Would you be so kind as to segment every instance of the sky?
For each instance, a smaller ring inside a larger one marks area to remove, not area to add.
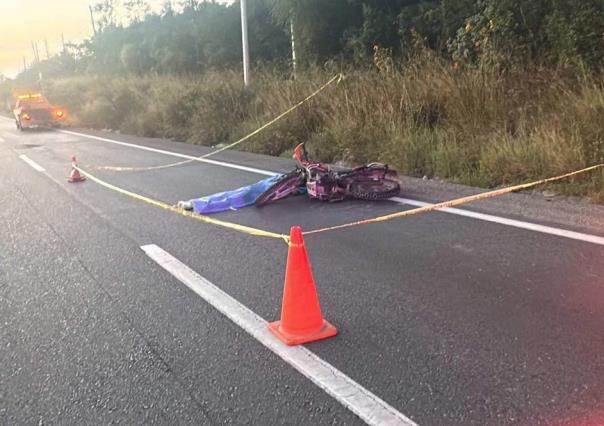
[[[13,78],[23,67],[23,56],[28,64],[33,61],[32,41],[37,41],[39,54],[42,60],[46,57],[44,42],[46,38],[50,55],[57,53],[61,47],[61,34],[64,34],[65,42],[80,41],[91,36],[92,31],[88,7],[89,3],[96,3],[92,0],[0,0],[0,73]],[[163,0],[151,0],[147,2],[154,8],[161,7]]]

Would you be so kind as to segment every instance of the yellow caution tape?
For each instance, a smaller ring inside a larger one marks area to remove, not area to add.
[[[308,235],[321,233],[340,229],[386,221],[398,218],[411,216],[419,214],[460,205],[475,201],[491,198],[546,183],[559,180],[576,175],[604,167],[604,164],[599,164],[576,171],[564,174],[559,176],[547,178],[532,182],[499,189],[456,199],[418,208],[377,217],[329,227],[303,232],[303,235]]]
[[[546,183],[555,181],[591,171],[604,167],[604,164],[599,164],[557,176],[477,194],[418,208],[377,217],[319,229],[303,232],[303,235],[311,235],[341,229],[387,221],[398,218],[411,216],[457,206],[475,201],[492,198],[502,195],[529,188]],[[226,228],[254,236],[281,239],[289,245],[291,240],[288,235],[275,233],[247,226],[224,221],[207,216],[191,212],[183,209],[121,188],[102,180],[77,166],[73,165],[75,169],[91,180],[109,189],[154,206],[207,223]]]
[[[340,73],[331,78],[329,81],[302,100],[260,127],[247,135],[232,143],[211,152],[198,157],[168,164],[154,166],[140,167],[99,166],[90,166],[97,170],[118,171],[148,171],[169,168],[186,164],[204,159],[234,147],[248,140],[292,112],[327,88],[330,85],[335,82],[338,83],[343,79],[343,74]]]
[[[220,220],[207,216],[191,212],[171,205],[124,189],[111,184],[74,165],[73,167],[89,179],[107,188],[132,198],[163,209],[210,224],[226,228],[254,236],[281,239],[289,244],[289,235],[275,233],[242,225]]]

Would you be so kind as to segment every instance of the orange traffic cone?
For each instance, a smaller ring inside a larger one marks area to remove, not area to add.
[[[72,156],[72,169],[69,177],[68,178],[68,182],[74,183],[79,182],[85,181],[85,177],[81,175],[79,171],[76,167],[77,167],[77,161],[75,156],[76,155]]]
[[[291,229],[281,316],[281,320],[269,324],[269,330],[287,345],[297,345],[331,337],[337,335],[337,329],[323,318],[307,252],[300,227],[292,227]]]

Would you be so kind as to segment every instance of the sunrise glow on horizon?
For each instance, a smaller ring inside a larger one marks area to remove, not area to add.
[[[66,42],[83,40],[92,34],[87,0],[65,0],[52,2],[45,0],[32,0],[25,2],[18,0],[5,0],[0,3],[0,72],[11,77],[23,69],[23,57],[29,65],[33,60],[32,41],[37,42],[40,59],[46,59],[44,40],[47,40],[50,55],[56,54],[61,48],[61,34],[63,34]]]
[[[48,44],[48,49],[51,56],[59,52],[62,47],[62,33],[66,43],[73,42],[79,42],[91,36],[92,30],[88,6],[97,1],[81,0],[29,0],[25,2],[21,0],[0,0],[0,73],[12,78],[23,69],[23,57],[28,65],[34,60],[32,41],[37,43],[40,59],[46,59],[45,40]],[[154,10],[158,10],[165,0],[151,0],[147,2]]]

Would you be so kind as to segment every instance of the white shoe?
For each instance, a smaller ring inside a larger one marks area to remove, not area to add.
[[[191,201],[180,201],[177,203],[177,207],[184,210],[193,210],[193,205]]]

